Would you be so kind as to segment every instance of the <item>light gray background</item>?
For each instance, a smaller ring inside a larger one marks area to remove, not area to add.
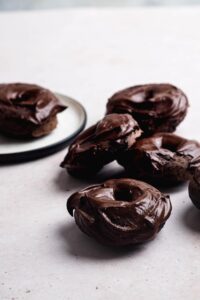
[[[69,176],[58,166],[67,152],[64,150],[56,154],[36,161],[27,163],[0,167],[0,300],[7,300],[80,300],[123,300],[174,300],[199,300],[200,290],[200,213],[194,208],[189,199],[186,185],[176,189],[167,190],[171,195],[173,210],[172,215],[155,240],[139,247],[122,250],[111,249],[100,245],[80,232],[66,210],[66,200],[71,193],[96,181],[80,181]],[[178,129],[178,133],[185,137],[199,139],[200,84],[200,66],[199,62],[200,48],[199,30],[200,26],[200,7],[173,9],[162,8],[106,9],[81,9],[44,12],[0,13],[0,34],[1,38],[0,57],[0,82],[24,81],[38,83],[58,92],[72,96],[84,104],[88,113],[88,126],[101,118],[105,112],[106,99],[117,90],[135,84],[151,82],[170,82],[182,88],[189,97],[190,107],[188,115]],[[107,172],[111,174],[119,172],[119,167],[112,165]],[[104,178],[110,174],[104,172]]]
[[[76,7],[95,6],[99,7],[110,6],[114,7],[117,6],[141,6],[146,5],[144,6],[165,5],[187,5],[200,4],[200,0],[0,0],[0,10],[12,10],[35,9],[45,9],[71,7]]]

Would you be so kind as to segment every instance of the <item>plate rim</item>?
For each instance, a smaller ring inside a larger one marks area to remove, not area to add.
[[[67,98],[78,106],[79,106],[82,111],[83,115],[83,119],[80,125],[77,129],[77,130],[62,140],[49,145],[44,146],[34,149],[25,151],[9,153],[4,153],[0,154],[0,163],[1,165],[5,164],[22,162],[29,161],[44,157],[52,154],[58,152],[58,151],[63,149],[85,128],[87,121],[87,114],[86,110],[82,104],[77,100],[74,99],[69,96],[59,93],[54,92],[57,95],[63,97],[67,97]]]

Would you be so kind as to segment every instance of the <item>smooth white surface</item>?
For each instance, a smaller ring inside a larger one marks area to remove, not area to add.
[[[83,109],[81,105],[77,101],[72,99],[67,96],[57,94],[58,98],[67,106],[67,109],[57,115],[58,123],[56,128],[48,135],[38,139],[24,140],[9,137],[3,136],[5,135],[0,135],[0,154],[7,154],[18,153],[27,151],[36,150],[49,146],[59,143],[65,139],[69,138],[75,134],[83,124],[85,119],[85,114]]]
[[[37,161],[16,165],[0,166],[0,296],[2,300],[12,299],[83,300],[120,299],[181,300],[185,299],[198,300],[200,293],[200,214],[192,205],[188,197],[186,186],[170,191],[173,207],[173,214],[164,228],[154,241],[134,250],[123,251],[106,248],[84,236],[76,227],[72,218],[67,214],[65,206],[68,194],[89,184],[70,177],[58,167],[66,152],[64,151]],[[200,66],[199,62],[200,48],[200,8],[186,9],[138,9],[72,10],[68,11],[0,14],[0,82],[19,81],[34,82],[80,99],[87,109],[90,124],[97,121],[104,113],[106,100],[114,91],[133,84],[149,82],[170,82],[183,88],[189,98],[191,106],[187,117],[177,131],[184,136],[199,139],[200,81]],[[116,165],[107,170],[106,176],[119,169]]]

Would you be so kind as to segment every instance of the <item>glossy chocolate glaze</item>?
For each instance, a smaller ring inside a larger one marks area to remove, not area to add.
[[[116,93],[108,100],[107,107],[107,114],[114,113],[127,113],[131,114],[138,123],[145,135],[150,135],[157,132],[174,132],[177,126],[184,118],[186,114],[188,106],[188,100],[185,94],[181,90],[174,86],[170,84],[147,84],[145,85],[140,85],[127,88]]]
[[[48,90],[37,85],[32,84],[16,83],[10,84],[0,84],[0,115],[1,119],[5,119],[18,120],[23,122],[27,122],[36,125],[40,125],[44,122],[49,118],[55,116],[59,112],[60,112],[67,108],[61,103],[53,93]]]
[[[128,149],[134,144],[136,139],[141,135],[141,131],[136,121],[128,114],[112,114],[104,117],[103,119],[80,134],[73,143],[72,143],[66,156],[61,164],[62,167],[67,169],[70,174],[81,177],[84,176],[90,176],[98,172],[104,165],[109,163],[117,158],[119,154]]]
[[[181,182],[189,179],[188,168],[189,164],[192,159],[200,154],[200,144],[197,142],[192,140],[188,140],[176,135],[168,133],[158,133],[149,138],[145,138],[140,140],[123,155],[117,160],[125,169],[131,177],[141,179],[150,182],[166,184],[171,184]]]
[[[200,156],[198,156],[198,157],[192,160],[189,166],[189,172],[191,177],[189,185],[189,195],[194,205],[199,209],[200,209]]]
[[[74,217],[77,224],[83,232],[104,244],[116,246],[122,246],[140,243],[153,239],[163,226],[170,215],[172,207],[169,196],[163,194],[155,188],[143,182],[131,179],[115,179],[113,180],[109,180],[101,184],[91,186],[82,190],[72,195],[67,202],[67,208],[69,213]]]
[[[190,162],[189,166],[188,170],[189,168],[189,172],[191,176],[191,178],[195,178],[196,181],[200,183],[200,153],[199,156],[195,156]]]

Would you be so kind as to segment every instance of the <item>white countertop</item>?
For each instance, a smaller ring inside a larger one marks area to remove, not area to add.
[[[155,240],[132,251],[113,250],[100,245],[81,233],[75,225],[73,219],[67,214],[65,206],[68,195],[88,184],[68,176],[59,166],[67,150],[65,150],[51,156],[35,161],[16,165],[0,166],[0,300],[8,300],[40,299],[47,300],[129,299],[146,300],[181,300],[185,299],[198,300],[200,292],[200,213],[192,206],[187,193],[187,186],[170,191],[173,208],[172,216]],[[104,114],[106,99],[117,90],[134,84],[150,82],[170,82],[182,88],[188,96],[191,106],[188,115],[177,132],[188,138],[199,138],[200,82],[200,7],[189,8],[107,9],[88,9],[22,13],[0,13],[0,82],[21,81],[38,83],[58,92],[72,96],[84,104],[88,113],[88,124],[95,122]]]

